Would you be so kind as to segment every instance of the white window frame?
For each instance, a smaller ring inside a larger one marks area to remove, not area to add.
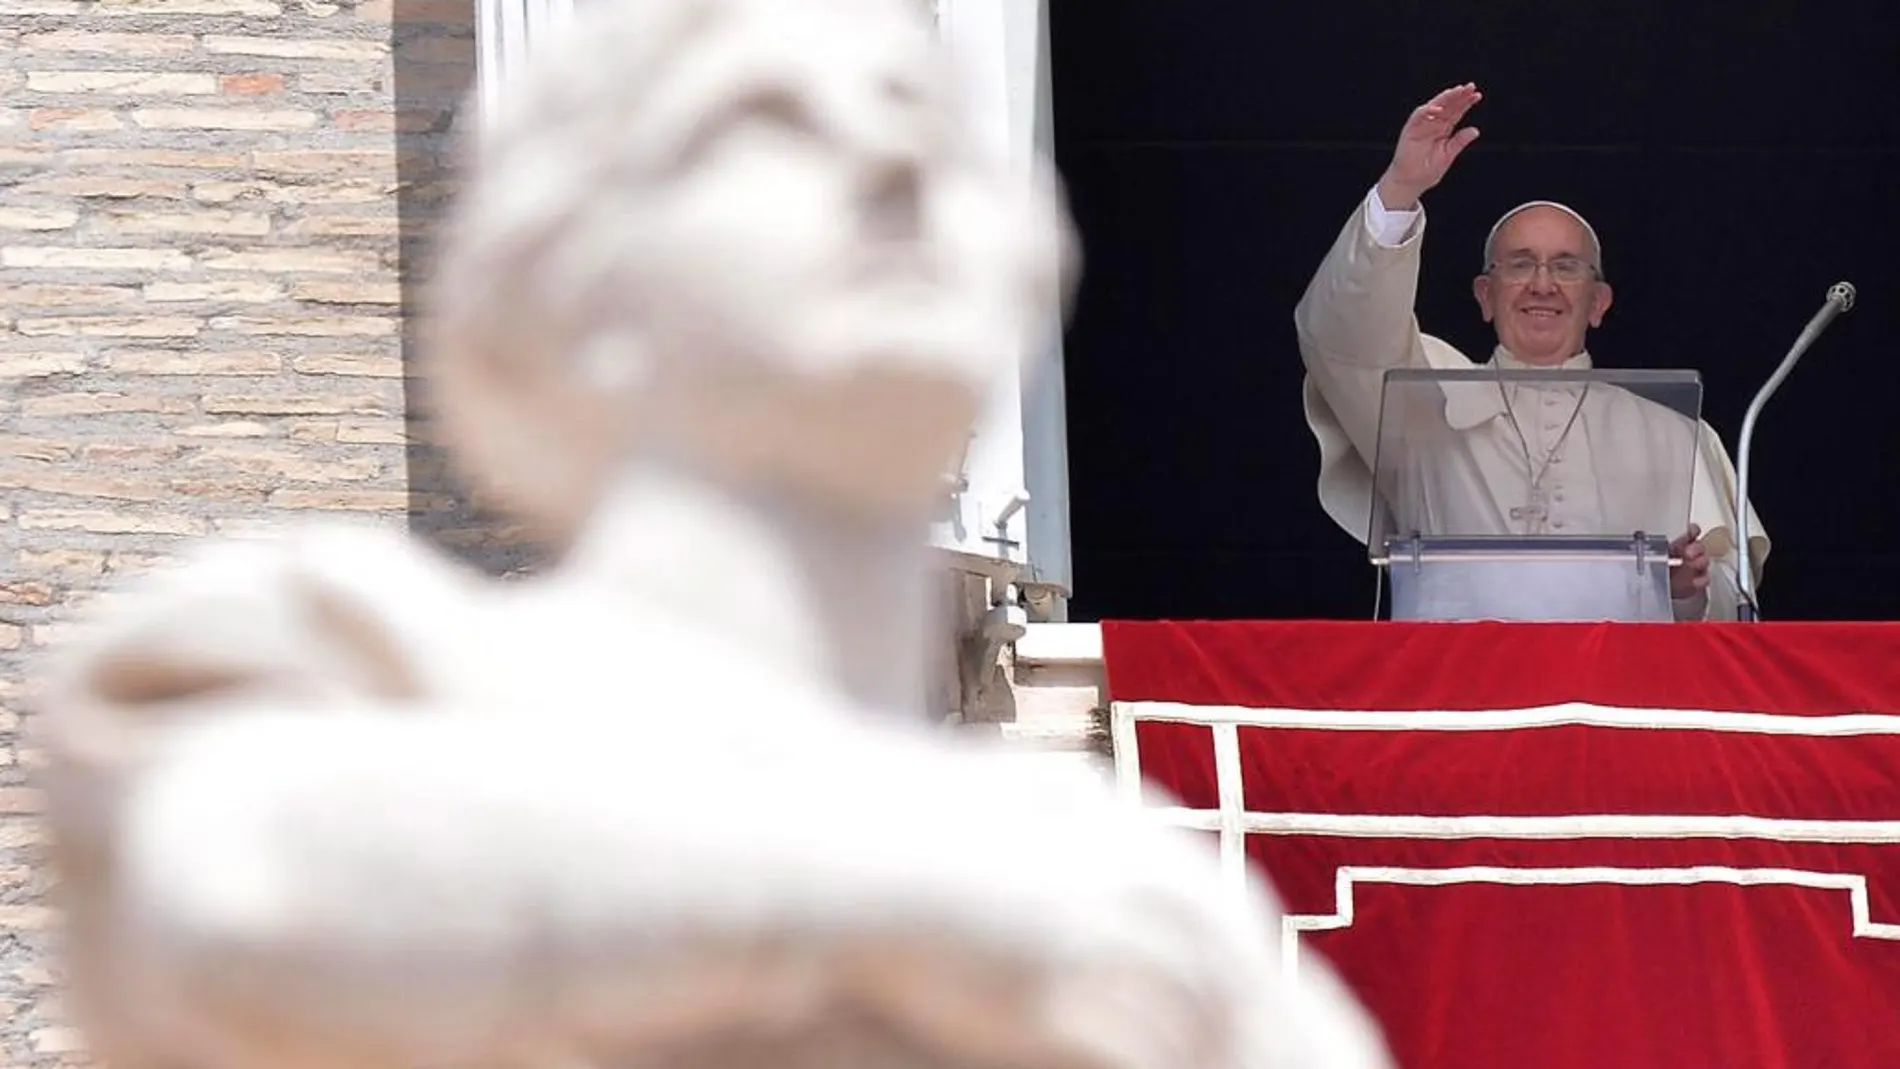
[[[573,0],[476,0],[477,73],[479,121],[485,125],[494,114],[511,78],[516,76],[528,59],[536,42],[544,40],[572,15]]]
[[[1023,353],[1023,375],[1000,390],[978,426],[960,479],[955,522],[943,526],[936,539],[939,546],[975,564],[986,559],[1005,565],[1034,619],[1063,621],[1073,585],[1069,517],[1069,483],[1061,322],[1052,309],[1048,333],[1052,341],[1040,351]],[[963,68],[979,135],[1025,170],[1036,160],[1054,158],[1047,0],[935,0],[939,29]]]

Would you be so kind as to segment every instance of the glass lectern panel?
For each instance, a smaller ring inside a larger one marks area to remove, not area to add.
[[[1701,382],[1696,372],[1609,370],[1400,369],[1386,373],[1367,544],[1374,563],[1390,569],[1394,619],[1669,619],[1668,548],[1689,526],[1700,426]]]

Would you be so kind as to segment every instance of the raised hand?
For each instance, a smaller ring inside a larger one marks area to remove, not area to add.
[[[1387,208],[1395,210],[1411,209],[1424,193],[1437,185],[1463,150],[1480,136],[1477,127],[1458,128],[1458,124],[1482,96],[1474,83],[1465,83],[1442,91],[1412,111],[1400,133],[1392,160],[1378,187],[1380,198]]]

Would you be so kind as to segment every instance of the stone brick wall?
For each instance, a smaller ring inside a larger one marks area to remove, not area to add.
[[[478,557],[492,534],[457,502],[439,462],[418,444],[404,372],[411,306],[447,184],[444,137],[474,71],[471,0],[0,0],[0,1043],[0,1066],[84,1063],[82,1044],[62,1022],[50,948],[57,922],[39,903],[48,877],[36,863],[32,756],[20,738],[29,666],[79,602],[124,574],[166,558],[192,538],[315,510],[412,522]]]

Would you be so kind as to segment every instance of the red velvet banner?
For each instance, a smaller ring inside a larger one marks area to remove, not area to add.
[[[1217,736],[1229,730],[1243,787],[1225,826],[1244,829],[1247,855],[1274,883],[1288,912],[1288,946],[1329,959],[1381,1023],[1402,1069],[1893,1069],[1900,1066],[1900,625],[1551,625],[1278,622],[1274,623],[1104,623],[1104,653],[1117,716],[1132,717],[1140,772],[1211,829],[1219,828]]]

